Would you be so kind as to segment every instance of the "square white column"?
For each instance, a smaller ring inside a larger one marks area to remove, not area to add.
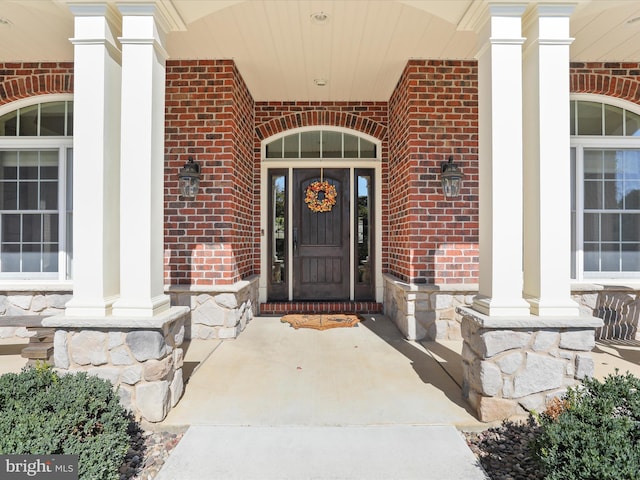
[[[121,184],[121,255],[120,259],[121,277],[121,294],[113,309],[113,316],[153,316],[169,309],[169,297],[164,294],[164,242],[163,237],[164,185],[164,120],[165,98],[165,62],[167,55],[164,46],[166,28],[155,4],[123,4],[118,6],[123,17],[122,46],[122,82],[121,155],[122,161]]]
[[[524,187],[524,294],[531,307],[531,313],[542,316],[579,316],[579,307],[570,297],[570,257],[571,253],[570,212],[570,94],[569,64],[570,60],[570,16],[575,8],[565,5],[537,5],[525,21],[528,42],[525,46],[523,61],[524,65],[525,110],[524,123],[524,172],[526,180]]]
[[[478,58],[479,81],[479,293],[473,304],[474,309],[487,315],[496,316],[529,315],[529,305],[522,296],[523,280],[523,227],[522,190],[523,186],[522,165],[522,53],[521,18],[525,10],[525,5],[492,4],[488,6],[489,18],[480,36],[481,46]]]
[[[73,191],[74,203],[73,234],[74,264],[73,268],[74,294],[66,309],[66,316],[105,316],[111,313],[112,304],[118,298],[120,286],[119,242],[120,230],[119,212],[120,170],[120,134],[121,56],[116,39],[119,33],[119,14],[105,4],[76,4],[69,7],[74,15],[74,38],[70,39],[74,46],[74,132]]]

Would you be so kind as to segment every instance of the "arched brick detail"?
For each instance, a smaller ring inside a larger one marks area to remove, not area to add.
[[[62,93],[73,93],[73,62],[52,63],[0,63],[0,106],[17,100],[39,95]]]
[[[571,63],[571,93],[584,93],[599,94],[617,98],[640,104],[640,63],[623,63],[612,62],[608,63]]]
[[[256,135],[260,141],[273,135],[296,128],[311,126],[331,126],[347,128],[358,131],[379,139],[386,138],[387,126],[368,118],[350,113],[331,110],[313,110],[309,111],[297,112],[272,119],[256,127]]]

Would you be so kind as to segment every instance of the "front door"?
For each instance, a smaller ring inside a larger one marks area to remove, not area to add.
[[[349,208],[350,204],[349,179],[349,169],[294,169],[293,180],[293,265],[294,275],[293,294],[294,300],[348,300],[350,295],[350,247]],[[307,190],[312,183],[325,181],[335,188],[335,204],[326,197],[324,191]]]
[[[268,240],[265,244],[265,252],[271,263],[266,263],[266,273],[267,301],[281,301],[302,300],[306,301],[341,300],[369,301],[375,299],[375,283],[376,259],[374,246],[375,218],[375,171],[370,168],[297,168],[287,167],[271,168],[266,171],[267,192],[265,206],[266,229],[262,232]],[[312,188],[318,182],[325,186],[316,193]],[[324,195],[329,188],[329,199]]]

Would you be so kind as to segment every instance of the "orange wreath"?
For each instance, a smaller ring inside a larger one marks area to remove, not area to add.
[[[309,209],[315,212],[330,212],[336,203],[337,193],[335,186],[330,184],[326,181],[318,181],[310,183],[306,190],[305,203],[307,203]],[[319,195],[321,191],[324,195],[324,198],[320,199]]]

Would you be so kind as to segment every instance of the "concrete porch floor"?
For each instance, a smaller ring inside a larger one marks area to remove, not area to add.
[[[444,343],[437,344],[410,342],[403,339],[398,329],[386,317],[375,315],[353,328],[319,331],[308,329],[296,330],[276,317],[256,317],[237,339],[210,344],[210,349],[201,349],[201,342],[192,342],[184,355],[188,365],[198,364],[196,371],[188,380],[183,398],[162,423],[166,427],[193,425],[407,425],[442,424],[470,427],[480,426],[461,396],[460,386],[461,366],[456,364],[459,354]]]

